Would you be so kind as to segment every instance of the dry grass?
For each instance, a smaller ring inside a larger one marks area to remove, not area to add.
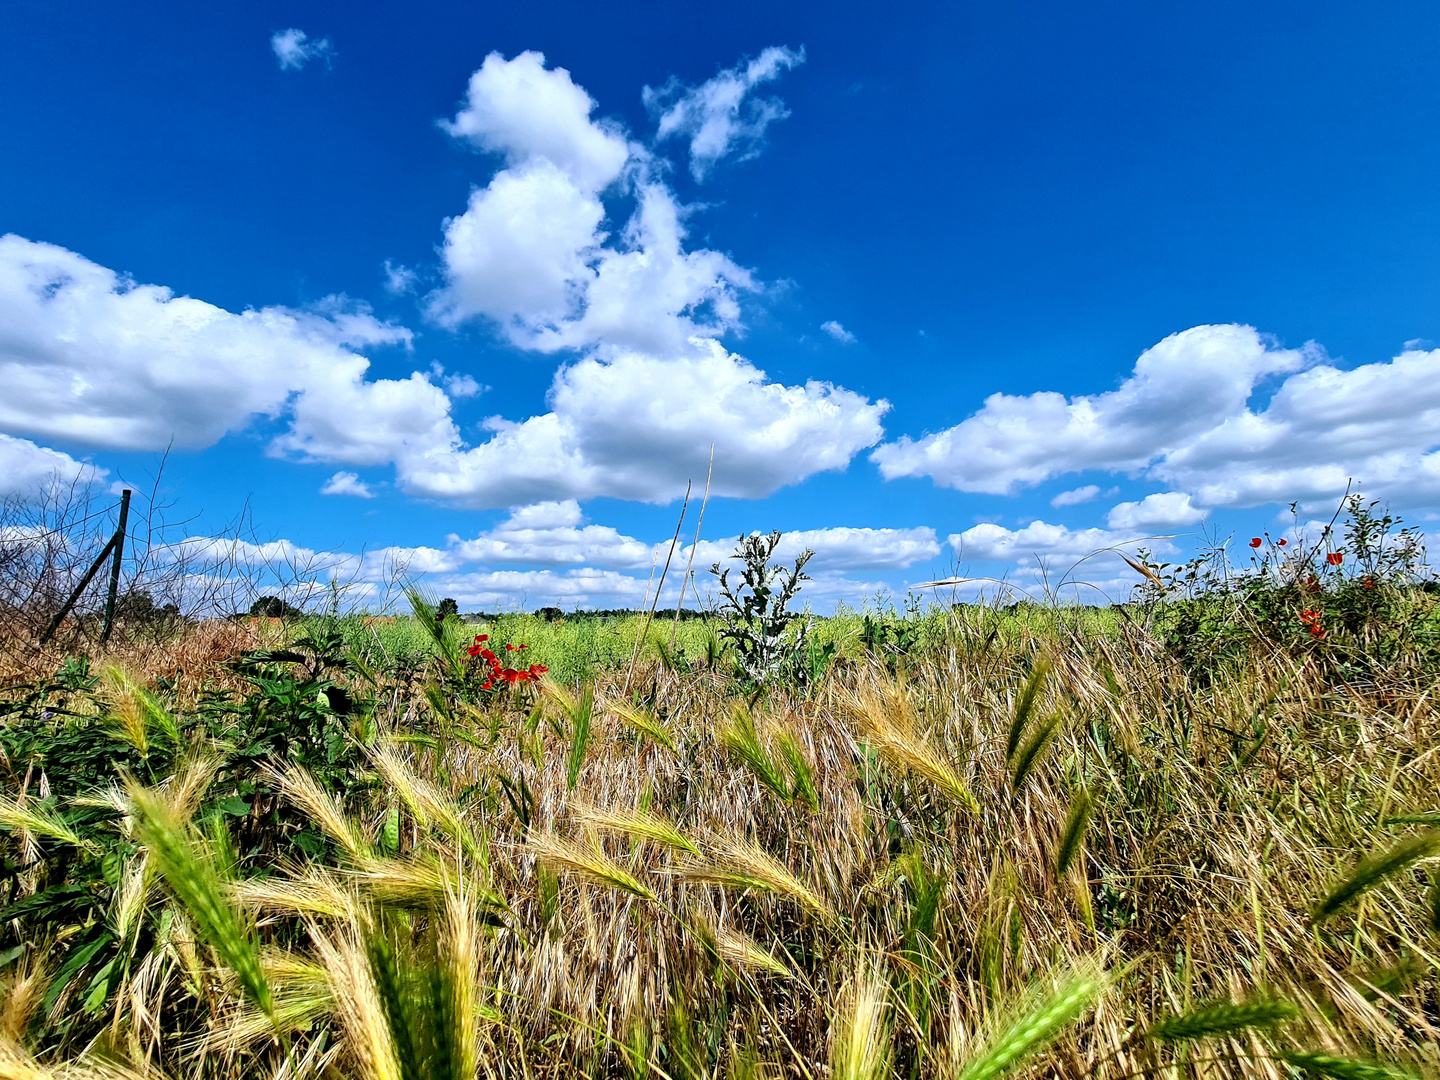
[[[228,896],[261,919],[257,927],[207,908],[206,945],[177,917],[145,945],[154,961],[138,994],[118,995],[103,1038],[130,1070],[223,1078],[332,1075],[411,1078],[385,987],[366,943],[376,918],[429,978],[445,1021],[445,1076],[878,1077],[1129,1076],[1286,1077],[1282,1061],[1387,1060],[1419,1073],[1440,1065],[1440,945],[1425,889],[1436,846],[1415,826],[1383,824],[1387,816],[1435,810],[1440,784],[1440,723],[1431,674],[1403,664],[1363,684],[1339,682],[1298,658],[1283,680],[1266,654],[1217,681],[1193,682],[1141,633],[979,636],[959,624],[952,639],[894,678],[878,667],[853,664],[804,697],[775,693],[755,706],[756,731],[791,732],[816,796],[812,805],[736,750],[734,689],[708,672],[687,675],[642,663],[632,681],[646,705],[624,704],[623,670],[600,677],[588,746],[573,790],[566,732],[543,724],[529,734],[518,702],[495,740],[448,738],[435,750],[381,740],[370,755],[382,787],[366,805],[345,807],[300,772],[276,773],[276,784],[337,842],[335,867],[294,867],[229,887]],[[183,670],[176,710],[236,640],[206,637],[171,657],[117,656],[138,679]],[[59,1037],[43,1018],[24,1026],[33,1053],[5,1050],[0,1075],[49,1075]],[[391,804],[404,807],[400,852],[381,858],[364,823]],[[2,1031],[36,1011],[38,964],[12,978]],[[1256,1030],[1215,1026],[1262,998],[1295,1004]],[[1212,1026],[1182,1044],[1143,1037],[1204,1006]],[[382,700],[381,731],[403,731],[427,710],[400,695]],[[534,795],[528,830],[501,791],[500,775]],[[155,927],[173,894],[156,889],[145,899]],[[1043,686],[1025,683],[1042,651],[1051,660]],[[1250,720],[1268,700],[1266,735],[1256,740]],[[217,948],[241,958],[242,978],[229,974]],[[9,802],[11,825],[44,830]],[[1043,732],[1018,779],[1015,760]]]

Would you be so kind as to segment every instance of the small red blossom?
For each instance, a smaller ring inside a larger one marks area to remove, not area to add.
[[[1369,589],[1375,588],[1375,582],[1373,578],[1367,577],[1362,582],[1363,587]]]
[[[507,652],[515,651],[515,646],[507,642],[504,647]]]
[[[1282,538],[1278,542],[1278,546],[1286,546],[1288,542],[1286,539]]]
[[[1327,563],[1331,566],[1339,566],[1343,561],[1343,552],[1336,551],[1331,553],[1326,556]]]
[[[493,685],[491,681],[487,680],[487,681],[483,683],[481,689],[484,690],[491,690]]]
[[[1249,545],[1252,548],[1259,548],[1262,544],[1262,539],[1259,537],[1255,537],[1250,540]]]
[[[478,656],[482,650],[478,644],[475,644],[467,648],[467,654],[472,657]]]
[[[539,675],[545,673],[549,670],[547,666],[538,664],[532,664],[529,669],[529,673],[532,678],[538,678]]]
[[[489,640],[489,634],[477,634],[474,639],[476,643],[480,643],[485,642]]]

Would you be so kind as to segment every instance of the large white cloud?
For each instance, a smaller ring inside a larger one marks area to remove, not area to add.
[[[1198,524],[1207,516],[1204,510],[1194,506],[1188,494],[1177,492],[1154,493],[1137,502],[1122,502],[1111,509],[1107,516],[1107,523],[1111,529],[1129,530],[1155,528],[1180,527]]]
[[[87,484],[101,479],[108,473],[59,451],[39,446],[28,440],[0,434],[0,497],[16,495],[30,497],[56,485],[64,486],[76,483]]]
[[[755,289],[751,274],[717,251],[685,251],[683,213],[642,147],[629,145],[615,124],[590,119],[595,104],[563,68],[545,69],[543,55],[527,51],[508,61],[492,53],[472,77],[463,109],[442,127],[475,148],[504,155],[506,164],[485,187],[473,190],[466,211],[446,222],[442,255],[446,284],[429,299],[429,313],[442,324],[454,326],[478,317],[490,320],[517,346],[546,352],[601,347],[668,356],[689,352],[692,337],[725,333],[739,324],[738,292]],[[607,214],[599,196],[618,182],[622,194],[633,196],[637,207],[628,222],[613,236],[602,228]]]
[[[780,99],[753,97],[752,90],[805,60],[804,48],[797,51],[774,46],[764,49],[758,57],[725,70],[696,87],[685,87],[673,78],[661,88],[645,87],[642,97],[647,108],[658,117],[657,141],[677,136],[688,137],[692,175],[701,182],[719,160],[736,149],[742,161],[758,152],[757,146],[769,124],[790,115]]]
[[[503,154],[511,167],[543,158],[588,192],[599,191],[617,178],[631,153],[617,126],[590,120],[596,103],[574,82],[565,68],[546,69],[544,55],[530,50],[507,62],[500,53],[491,53],[471,77],[464,104],[452,121],[442,121],[441,127],[454,137],[470,142],[478,149]]]
[[[974,492],[1007,493],[1067,474],[1093,470],[1150,476],[1193,498],[1197,507],[1252,506],[1277,501],[1313,502],[1338,497],[1352,477],[1365,483],[1368,492],[1404,505],[1433,502],[1440,494],[1440,350],[1404,352],[1392,360],[1345,370],[1331,364],[1319,348],[1279,349],[1250,326],[1200,326],[1165,339],[1140,357],[1131,376],[1112,392],[1069,398],[1051,391],[1022,396],[992,394],[980,411],[953,428],[916,440],[905,438],[877,449],[872,456],[886,477],[929,476],[941,485]],[[1273,376],[1280,379],[1268,401],[1263,397]]]
[[[790,562],[806,548],[816,553],[806,566],[817,578],[839,572],[861,570],[900,570],[939,555],[941,548],[933,529],[927,526],[914,528],[858,528],[836,527],[786,532],[775,552],[776,560]],[[726,567],[742,538],[735,536],[712,541],[702,541],[696,553],[695,564],[707,568],[717,561]],[[683,552],[688,559],[689,547]]]
[[[360,463],[392,460],[414,440],[443,444],[451,438],[447,398],[420,375],[405,380],[366,380],[369,361],[354,348],[409,344],[411,332],[336,301],[321,311],[301,312],[275,307],[237,314],[157,285],[140,285],[67,249],[9,235],[0,239],[0,386],[0,431],[120,449],[202,448],[250,424],[255,417],[293,416],[293,427],[277,441],[277,447],[319,458]]]
[[[763,372],[710,339],[698,343],[696,354],[667,361],[631,352],[608,360],[589,357],[559,370],[550,392],[551,412],[517,422],[493,422],[497,433],[483,445],[401,461],[401,483],[414,493],[483,507],[602,495],[665,503],[683,494],[687,480],[703,483],[712,442],[715,448],[714,494],[757,498],[818,472],[844,468],[855,453],[881,438],[881,418],[889,406],[822,382],[790,387],[768,381]]]
[[[1035,520],[1021,529],[1009,529],[997,524],[984,522],[947,539],[962,559],[986,562],[1015,562],[1027,566],[1038,559],[1077,560],[1117,547],[1130,548],[1146,540],[1135,532],[1094,528],[1075,529]],[[1159,545],[1151,541],[1151,549],[1160,550]]]

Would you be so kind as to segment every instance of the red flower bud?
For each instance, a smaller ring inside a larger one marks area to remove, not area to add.
[[[1249,546],[1252,548],[1259,548],[1262,544],[1262,539],[1259,537],[1254,537],[1249,542]]]
[[[1336,551],[1327,555],[1326,560],[1329,565],[1334,566],[1339,566],[1343,561],[1343,552]]]

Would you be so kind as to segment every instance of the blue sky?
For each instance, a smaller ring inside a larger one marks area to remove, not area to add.
[[[706,509],[704,540],[770,527],[800,533],[816,547],[817,606],[964,570],[1032,585],[1095,549],[1141,542],[1183,554],[1203,532],[1256,534],[1298,499],[1303,519],[1333,505],[1349,479],[1419,522],[1440,504],[1440,211],[1437,207],[1440,12],[1432,5],[948,5],[434,4],[56,5],[12,3],[0,53],[0,416],[0,487],[30,491],[58,469],[106,485],[145,478],[173,438],[163,483],[206,536],[247,506],[266,549],[348,552],[342,572],[371,582],[398,562],[471,607],[638,604],[657,544],[670,537],[687,477],[701,488],[712,441],[718,494]],[[1076,572],[1118,595],[1131,578],[1112,556]]]

